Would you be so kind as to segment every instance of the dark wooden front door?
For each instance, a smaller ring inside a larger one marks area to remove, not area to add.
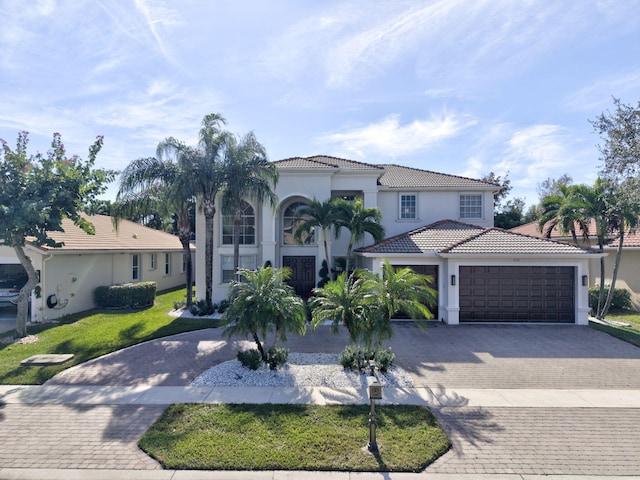
[[[316,282],[315,267],[316,260],[314,256],[284,256],[282,264],[291,270],[291,277],[288,282],[295,290],[297,294],[304,298],[308,298],[311,294]]]
[[[536,322],[571,323],[575,322],[574,301],[574,268],[556,266],[461,266],[459,272],[460,322]]]

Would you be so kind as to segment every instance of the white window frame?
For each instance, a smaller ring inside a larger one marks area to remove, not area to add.
[[[240,245],[255,245],[257,240],[256,209],[249,202],[243,201],[244,207],[242,210],[242,214],[240,226]],[[233,245],[234,214],[221,216],[221,245]],[[246,241],[247,237],[252,237],[254,241],[250,242]],[[251,214],[247,214],[248,209],[250,209]],[[231,232],[230,234],[224,232]]]
[[[233,255],[220,255],[220,278],[222,284],[228,283],[233,280],[235,276],[235,272],[233,272]],[[239,268],[245,268],[253,270],[257,269],[257,255],[253,254],[247,255],[239,255]]]
[[[140,281],[142,276],[141,277],[142,267],[142,258],[140,254],[131,254],[131,275],[132,281]]]
[[[164,256],[164,275],[166,276],[170,276],[171,274],[171,254],[169,253],[165,253]]]
[[[484,197],[482,193],[465,193],[459,195],[459,219],[480,219],[484,218],[483,211],[484,213]]]
[[[155,253],[151,253],[150,256],[150,263],[149,270],[156,270],[157,268],[157,254]]]
[[[400,192],[398,195],[398,219],[402,221],[416,220],[419,218],[418,213],[418,194],[414,192]],[[403,205],[403,199],[413,197],[413,205],[407,206]],[[411,213],[411,207],[413,211],[413,216],[408,215]]]

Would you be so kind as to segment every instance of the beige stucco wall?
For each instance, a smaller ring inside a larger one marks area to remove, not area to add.
[[[41,298],[32,297],[32,321],[39,322],[56,319],[73,313],[77,313],[95,308],[93,301],[93,291],[99,286],[131,282],[131,253],[79,254],[65,254],[45,255],[32,249],[29,253],[35,268],[41,272]],[[155,281],[159,291],[184,285],[185,277],[182,267],[182,252],[170,252],[171,273],[165,276],[164,267],[164,252],[157,252],[158,263],[156,270],[150,270],[150,253],[140,253],[142,260],[140,281]],[[58,304],[53,308],[48,307],[46,299],[55,294]]]
[[[631,291],[632,306],[635,311],[640,311],[640,248],[625,248],[622,253],[618,275],[617,276],[615,288],[625,288]],[[609,248],[604,251],[609,254],[605,258],[605,284],[610,286],[616,257],[616,249]],[[590,261],[590,285],[593,286],[600,283],[600,265],[599,261]]]

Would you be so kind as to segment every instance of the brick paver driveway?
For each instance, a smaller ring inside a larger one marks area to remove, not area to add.
[[[568,326],[432,326],[426,333],[407,323],[397,325],[392,345],[399,364],[412,374],[417,386],[429,387],[437,395],[452,389],[589,389],[622,390],[631,395],[640,395],[640,349],[586,327]],[[433,409],[454,443],[452,450],[427,469],[427,473],[526,473],[581,475],[640,475],[640,409],[618,408],[563,408],[546,405],[539,408],[469,407],[461,397],[460,406]],[[88,406],[48,405],[42,406],[0,405],[0,442],[3,446],[0,467],[26,466],[48,461],[46,452],[54,452],[67,468],[94,468],[112,458],[107,465],[117,468],[158,468],[157,464],[144,456],[135,445],[136,437],[163,411],[161,406]],[[68,370],[51,380],[51,384],[134,385],[187,385],[193,377],[210,366],[233,357],[245,340],[229,342],[216,329],[183,334],[126,349]],[[292,351],[339,352],[348,342],[346,335],[330,336],[327,328],[303,337],[290,339],[287,345]]]

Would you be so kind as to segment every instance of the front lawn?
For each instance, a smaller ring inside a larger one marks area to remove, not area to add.
[[[171,317],[168,313],[173,307],[174,302],[185,298],[186,291],[182,289],[158,295],[153,307],[140,310],[127,310],[97,311],[65,317],[60,323],[45,324],[28,327],[28,334],[37,336],[38,342],[27,344],[11,344],[1,343],[2,338],[10,336],[12,331],[0,336],[0,384],[41,384],[61,371],[72,366],[137,343],[178,333],[216,326],[216,322],[209,319],[187,319]],[[52,366],[21,366],[19,362],[33,355],[48,353],[72,353],[76,357],[62,365]]]
[[[591,327],[609,334],[634,345],[640,347],[640,312],[620,311],[607,314],[606,319],[629,324],[630,326],[626,327],[610,325],[604,325],[593,322],[589,322]]]
[[[141,448],[168,469],[237,470],[328,470],[351,471],[400,471],[419,472],[448,450],[449,442],[434,416],[426,407],[401,405],[379,406],[377,410],[377,439],[379,454],[373,455],[365,448],[369,440],[368,405],[342,406],[295,405],[266,404],[262,405],[231,404],[223,405],[198,404],[176,404],[170,406],[138,443]]]

